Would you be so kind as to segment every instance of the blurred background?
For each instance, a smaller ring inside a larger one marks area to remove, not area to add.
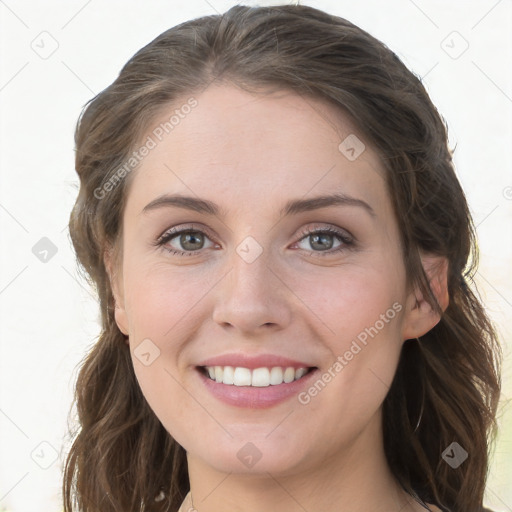
[[[236,3],[228,0],[149,1],[145,2],[76,0],[17,3],[13,0],[0,0],[1,47],[0,70],[0,181],[0,344],[0,512],[59,512],[63,509],[60,494],[63,463],[69,446],[68,419],[77,367],[99,334],[98,307],[93,294],[78,273],[67,230],[69,214],[78,191],[74,168],[73,128],[84,104],[114,80],[123,65],[135,52],[165,30],[190,18],[223,12]],[[480,265],[476,280],[482,297],[501,337],[505,358],[499,432],[486,493],[486,505],[497,511],[512,511],[512,388],[510,351],[512,346],[512,5],[511,0],[436,1],[430,0],[319,0],[302,2],[348,19],[387,44],[422,79],[432,99],[447,122],[458,175],[468,197],[479,236]],[[271,5],[287,2],[249,1],[245,5]]]

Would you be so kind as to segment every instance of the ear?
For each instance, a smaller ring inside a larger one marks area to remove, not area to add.
[[[108,246],[104,253],[104,263],[109,279],[115,303],[115,309],[114,314],[116,323],[121,332],[127,336],[128,336],[128,321],[124,304],[124,292],[122,284],[122,275],[118,271],[118,265],[114,264],[116,259],[115,254],[115,250],[112,246]]]
[[[405,316],[403,326],[403,340],[418,338],[428,332],[440,321],[441,317],[424,298],[419,289],[415,288],[408,297]],[[421,260],[432,291],[442,310],[445,311],[449,303],[449,298],[447,281],[448,273],[448,261],[445,257],[430,255],[422,255]]]

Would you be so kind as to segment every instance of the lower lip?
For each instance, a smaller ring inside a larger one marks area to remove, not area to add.
[[[311,380],[317,373],[317,369],[309,371],[306,375],[299,379],[289,383],[284,383],[277,385],[271,385],[267,387],[236,386],[219,383],[205,376],[201,371],[196,369],[205,386],[216,398],[225,403],[232,406],[258,409],[271,407],[298,395],[303,388],[307,386]]]

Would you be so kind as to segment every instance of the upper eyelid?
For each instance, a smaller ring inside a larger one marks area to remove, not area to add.
[[[356,240],[355,239],[351,232],[344,228],[339,227],[328,224],[326,225],[319,225],[316,223],[311,227],[309,227],[301,231],[301,235],[307,236],[309,234],[313,234],[316,232],[321,232],[325,231],[334,234],[343,235],[345,234],[352,239]]]
[[[198,232],[207,235],[213,242],[215,238],[207,227],[200,224],[191,223],[183,225],[183,227],[178,227],[174,226],[166,230],[157,238],[156,243],[164,243],[163,240],[167,238],[169,240],[185,232]],[[319,232],[326,232],[344,238],[344,233],[354,242],[356,238],[346,229],[327,224],[313,223],[314,224],[306,228],[302,229],[298,235],[302,237],[296,241],[300,241],[312,234]]]
[[[182,227],[178,227],[174,226],[165,230],[162,234],[157,237],[157,241],[161,240],[168,235],[177,235],[187,231],[194,232],[202,232],[207,235],[211,237],[211,232],[209,229],[202,225],[191,223],[193,224],[186,224]]]

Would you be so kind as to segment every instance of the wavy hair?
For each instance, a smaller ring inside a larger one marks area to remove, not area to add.
[[[117,172],[129,158],[158,112],[188,95],[198,94],[213,82],[229,82],[247,90],[288,90],[309,98],[323,99],[343,109],[381,158],[400,233],[408,285],[417,286],[441,316],[440,322],[420,339],[405,341],[395,378],[383,404],[384,449],[391,470],[404,489],[423,500],[454,512],[481,512],[491,447],[496,435],[496,413],[500,390],[501,352],[494,329],[475,291],[473,280],[477,262],[474,228],[466,199],[455,173],[445,125],[421,82],[388,47],[352,23],[307,6],[285,5],[272,7],[235,6],[224,14],[197,18],[167,30],[135,54],[122,69],[117,79],[84,107],[75,131],[76,169],[81,183],[68,226],[79,263],[97,291],[102,313],[101,335],[80,366],[75,393],[78,427],[66,461],[63,482],[65,512],[176,512],[189,489],[185,451],[166,431],[145,400],[135,376],[127,344],[114,319],[113,296],[104,261],[105,249],[118,246],[122,230],[122,215],[132,176],[112,184]],[[444,256],[448,261],[449,306],[442,312],[432,292],[421,263],[420,252]],[[470,455],[455,471],[442,459],[442,452],[456,440]]]

